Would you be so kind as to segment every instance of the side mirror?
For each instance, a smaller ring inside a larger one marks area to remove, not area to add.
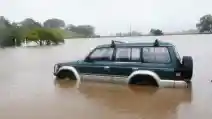
[[[84,61],[87,62],[92,62],[92,60],[88,57],[86,57]]]

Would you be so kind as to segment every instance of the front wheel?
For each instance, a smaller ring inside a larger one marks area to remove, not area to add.
[[[73,72],[71,71],[66,70],[62,70],[56,75],[57,77],[57,79],[62,79],[69,78],[71,80],[76,80],[76,78]]]

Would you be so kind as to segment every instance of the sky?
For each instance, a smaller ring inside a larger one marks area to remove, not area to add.
[[[149,32],[151,28],[161,29],[165,32],[171,32],[191,29],[195,29],[196,24],[199,20],[200,17],[206,14],[212,14],[211,0],[0,0],[0,16],[4,16],[9,20],[17,22],[29,17],[41,22],[45,21],[46,19],[53,18],[57,18],[62,19],[68,24],[80,25],[87,24],[92,25],[96,28],[96,33],[102,35],[108,35],[113,34],[117,32],[130,32],[130,25],[132,30],[138,31],[144,33]]]

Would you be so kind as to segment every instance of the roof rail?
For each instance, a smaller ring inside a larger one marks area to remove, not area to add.
[[[127,42],[120,41],[112,40],[112,42],[121,43],[125,43]]]
[[[111,47],[116,47],[114,46],[118,43],[127,43],[125,42],[120,41],[112,40],[111,43]]]

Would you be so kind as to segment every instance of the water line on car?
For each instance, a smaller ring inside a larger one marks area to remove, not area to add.
[[[76,82],[76,87],[78,90],[80,83],[81,85],[81,79],[79,77]]]

